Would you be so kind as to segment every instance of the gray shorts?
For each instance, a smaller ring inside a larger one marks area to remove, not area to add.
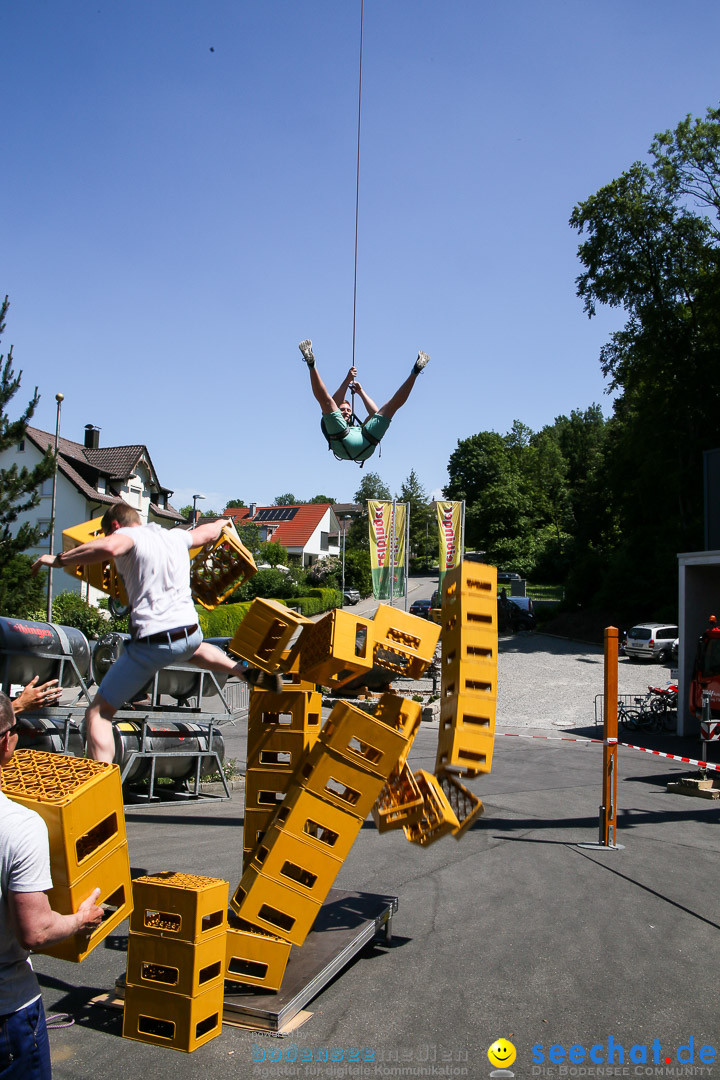
[[[204,638],[199,626],[194,633],[185,636],[174,642],[148,644],[141,641],[130,640],[126,642],[123,651],[117,660],[110,668],[99,686],[99,693],[113,708],[118,709],[128,702],[153,678],[157,671],[174,664],[189,660],[198,649]]]

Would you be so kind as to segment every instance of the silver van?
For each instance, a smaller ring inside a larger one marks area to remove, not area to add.
[[[658,623],[644,623],[633,626],[628,632],[624,648],[626,654],[630,659],[641,658],[664,662],[670,659],[673,644],[679,633],[677,625]]]

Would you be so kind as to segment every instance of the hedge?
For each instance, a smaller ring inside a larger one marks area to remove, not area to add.
[[[232,637],[250,608],[252,600],[238,603],[220,605],[212,611],[196,606],[199,624],[205,637]],[[329,588],[312,589],[308,596],[276,601],[290,608],[299,610],[301,615],[308,617],[342,606],[342,595],[338,590]]]

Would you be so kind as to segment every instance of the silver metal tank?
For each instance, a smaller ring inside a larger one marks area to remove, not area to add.
[[[166,750],[168,756],[158,756],[155,760],[155,776],[183,780],[195,775],[196,759],[173,756],[179,752],[198,753],[212,749],[218,756],[220,762],[224,762],[224,740],[217,728],[213,728],[212,747],[209,738],[209,725],[159,719],[147,722],[145,746],[148,751]],[[115,743],[115,763],[119,765],[122,773],[130,760],[133,752],[142,750],[142,722],[123,719],[113,724],[113,731]],[[150,760],[146,758],[136,758],[125,778],[126,783],[141,780],[150,773]],[[202,757],[200,775],[208,775],[216,770],[218,764],[212,756]]]
[[[81,686],[77,673],[86,681],[90,668],[90,648],[86,636],[78,629],[46,622],[37,622],[9,617],[0,617],[0,683],[5,686],[12,684],[26,685],[36,674],[41,683],[57,678],[61,678],[61,685],[66,688]]]
[[[52,719],[43,716],[22,714],[17,717],[18,727],[18,741],[17,745],[19,749],[58,753],[80,757],[84,756],[84,742],[78,722],[70,721],[66,724],[64,719]],[[65,737],[67,725],[67,749]]]

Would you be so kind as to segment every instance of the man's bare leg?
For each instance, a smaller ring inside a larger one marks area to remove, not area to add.
[[[323,415],[339,410],[339,404],[345,400],[349,388],[356,376],[357,372],[355,368],[350,369],[335,394],[331,395],[321,378],[317,370],[316,363],[312,349],[312,344],[311,340],[306,340],[298,344],[303,358],[308,366],[313,394],[320,405]]]
[[[87,757],[97,761],[113,763],[115,755],[115,744],[112,726],[112,720],[117,710],[97,692],[85,714],[87,751]]]
[[[405,404],[409,397],[417,378],[429,361],[427,354],[420,352],[410,375],[387,403],[380,407],[378,412],[389,420],[393,417],[400,407]]]
[[[220,649],[208,642],[203,641],[188,663],[205,670],[240,678],[251,686],[256,686],[260,688],[280,692],[283,684],[282,676],[278,673],[271,674],[252,668],[245,667],[241,661],[235,661],[228,656]]]

